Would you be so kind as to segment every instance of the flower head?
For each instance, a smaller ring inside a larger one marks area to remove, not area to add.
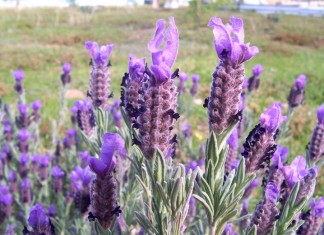
[[[115,154],[118,154],[120,156],[126,156],[125,142],[119,134],[109,133],[107,133],[102,137],[103,143],[101,147],[100,159],[95,158],[93,157],[88,159],[88,163],[92,171],[94,171],[96,174],[103,175],[107,172],[111,172],[114,168],[116,163],[116,158]]]
[[[179,41],[179,37],[178,30],[175,24],[174,17],[169,18],[170,25],[167,29],[165,33],[163,32],[165,28],[165,20],[161,19],[156,22],[156,31],[154,36],[152,40],[148,44],[148,48],[152,55],[152,59],[153,65],[150,67],[153,73],[156,80],[161,83],[171,78],[171,68],[176,58],[178,51]],[[167,39],[166,44],[162,50],[160,48],[165,38]]]
[[[20,166],[21,165],[26,165],[28,163],[29,159],[29,158],[28,154],[24,153],[22,153],[19,159]]]
[[[320,105],[317,112],[318,123],[323,124],[324,124],[324,103]]]
[[[132,80],[141,81],[141,80],[143,77],[145,70],[146,63],[145,58],[137,58],[137,57],[133,55],[129,55],[129,62],[128,66],[130,79]]]
[[[279,167],[283,173],[287,182],[288,182],[289,186],[292,187],[306,175],[307,175],[306,161],[304,157],[300,156],[297,156],[289,166],[282,166],[280,163]]]
[[[30,106],[34,111],[38,111],[42,106],[42,102],[39,100],[35,100]]]
[[[263,128],[264,127],[266,130],[266,132],[271,133],[275,133],[275,132],[282,123],[285,122],[285,121],[287,117],[286,116],[282,116],[282,112],[281,107],[282,109],[282,104],[278,102],[279,103],[273,103],[260,117],[260,122]]]
[[[28,106],[26,104],[20,103],[18,106],[18,110],[21,115],[26,115],[27,113]]]
[[[100,47],[99,46],[96,42],[88,41],[85,44],[85,48],[91,53],[92,57],[96,64],[97,65],[104,65],[106,64],[112,50],[114,46],[115,45],[111,44],[104,45]]]
[[[35,204],[30,210],[28,221],[29,226],[31,226],[35,232],[39,232],[40,234],[43,232],[47,231],[47,229],[49,225],[49,219],[46,214],[46,210],[42,204],[40,203]]]
[[[18,137],[20,141],[26,141],[30,138],[31,134],[25,129],[21,129],[18,134]]]
[[[191,125],[190,127],[189,123],[184,123],[182,126],[182,131],[183,135],[187,138],[190,138],[191,136]]]
[[[244,44],[244,37],[243,20],[239,18],[231,17],[230,19],[231,25],[227,24],[225,26],[220,18],[212,17],[209,22],[208,26],[213,28],[214,38],[214,43],[217,54],[220,60],[229,62],[233,65],[238,65],[250,59],[254,56],[259,52],[258,48],[254,46],[251,47],[249,44],[250,43]]]
[[[265,199],[268,201],[272,202],[274,204],[276,203],[280,194],[279,190],[276,184],[275,184],[271,182],[266,185],[265,194]]]
[[[0,195],[1,195],[0,199],[0,203],[5,204],[3,205],[7,206],[11,205],[13,201],[13,197],[11,193],[10,192],[9,187],[4,185],[0,185]]]
[[[316,203],[316,199],[314,197],[310,202],[310,206],[312,210],[316,217],[324,218],[324,197],[321,197]]]
[[[23,180],[20,185],[21,189],[28,190],[30,189],[31,185],[30,180],[27,178]]]
[[[195,83],[199,83],[200,77],[198,74],[193,74],[192,77],[192,82]]]
[[[71,69],[71,65],[69,63],[65,62],[62,66],[62,69],[63,73],[68,74],[66,73],[70,73]]]
[[[48,209],[48,215],[52,217],[56,215],[57,213],[56,214],[56,209],[54,204],[51,204]]]
[[[13,72],[13,76],[17,82],[19,82],[23,80],[25,76],[23,70],[21,69],[17,69],[17,70]]]
[[[307,81],[307,78],[305,74],[300,74],[302,75],[299,75],[295,81],[295,86],[300,90],[304,89],[305,86]]]
[[[253,76],[256,77],[260,76],[263,71],[263,68],[261,64],[256,64],[258,65],[255,65],[252,69]]]
[[[179,78],[181,82],[183,82],[187,81],[187,74],[186,73],[182,71],[182,72],[179,73]]]
[[[277,145],[277,149],[273,156],[273,164],[274,166],[278,166],[282,164],[282,162],[284,162],[288,156],[288,151],[289,151],[288,147],[284,147],[279,145]]]
[[[63,170],[58,166],[54,166],[52,169],[52,177],[55,178],[63,178],[65,174]]]

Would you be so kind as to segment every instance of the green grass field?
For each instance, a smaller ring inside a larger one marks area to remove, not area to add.
[[[291,157],[298,155],[304,155],[304,149],[309,140],[313,126],[316,121],[316,109],[324,100],[324,68],[323,64],[324,56],[324,18],[289,16],[265,16],[252,13],[241,13],[233,11],[221,11],[210,9],[205,9],[201,12],[200,19],[201,24],[197,24],[196,19],[191,9],[179,9],[174,11],[162,10],[154,10],[148,7],[141,8],[115,8],[94,10],[73,8],[65,9],[28,9],[19,11],[11,10],[0,10],[0,55],[1,59],[0,68],[0,94],[6,102],[12,102],[16,99],[13,88],[14,80],[11,74],[15,69],[20,68],[24,69],[26,76],[24,82],[27,93],[27,100],[41,99],[45,106],[42,111],[45,118],[42,125],[43,132],[48,131],[49,122],[50,118],[58,118],[61,65],[65,60],[73,65],[71,88],[79,90],[86,94],[90,69],[88,64],[90,57],[83,45],[86,40],[98,41],[100,44],[113,43],[115,47],[111,56],[112,65],[111,70],[112,84],[115,98],[119,98],[120,84],[123,73],[127,71],[128,55],[132,53],[139,57],[145,56],[149,62],[150,55],[146,45],[154,33],[155,21],[160,18],[167,18],[170,14],[174,16],[180,32],[180,45],[178,57],[174,67],[191,74],[196,73],[201,76],[201,84],[198,97],[203,99],[208,96],[211,74],[218,62],[214,49],[212,30],[206,26],[210,17],[214,15],[222,18],[226,23],[230,16],[243,17],[245,24],[246,41],[259,47],[261,53],[246,63],[247,78],[251,75],[251,67],[260,62],[264,68],[260,89],[249,98],[248,109],[258,117],[268,105],[275,101],[286,102],[286,98],[296,76],[302,73],[307,74],[308,82],[306,89],[306,98],[303,106],[297,109],[291,122],[292,138],[286,143],[290,148]],[[193,116],[189,117],[190,123],[195,127],[197,136],[203,136],[208,131],[206,127],[206,110],[197,105]],[[68,101],[71,105],[73,100]]]

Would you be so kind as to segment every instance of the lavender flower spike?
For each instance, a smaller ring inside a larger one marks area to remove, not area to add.
[[[250,92],[259,88],[260,80],[260,75],[262,74],[263,70],[263,68],[261,64],[258,64],[253,67],[252,72],[253,74],[251,78],[249,78],[248,83],[248,89]]]
[[[304,99],[305,91],[305,87],[307,80],[306,75],[302,74],[300,75],[299,75],[295,81],[295,86],[291,88],[290,93],[288,99],[288,103],[291,108],[293,108],[297,107],[301,105]]]
[[[53,183],[53,187],[56,192],[62,192],[63,190],[63,178],[65,174],[63,170],[58,166],[54,166],[52,169],[52,175]]]
[[[187,74],[184,72],[180,72],[179,75],[178,93],[181,94],[185,93],[185,83],[187,80]]]
[[[128,72],[130,73],[124,75],[123,80],[121,85],[123,86],[121,93],[121,104],[125,109],[127,115],[130,122],[135,122],[135,121],[139,114],[139,102],[142,82],[145,76],[144,71],[145,73],[145,69],[146,63],[145,58],[138,58],[131,54],[129,57]]]
[[[195,96],[196,95],[198,91],[198,87],[199,81],[200,78],[198,74],[193,74],[192,77],[192,86],[190,90],[190,94],[193,96]]]
[[[245,157],[246,163],[246,169],[248,173],[254,172],[260,169],[268,166],[272,157],[275,152],[277,147],[275,143],[275,139],[277,135],[279,126],[286,120],[286,116],[282,116],[281,107],[281,103],[273,103],[260,117],[260,122],[249,134],[244,144],[243,143],[244,150],[241,154]]]
[[[174,151],[176,139],[172,132],[174,123],[174,119],[179,119],[179,114],[176,113],[177,102],[176,98],[177,94],[177,90],[174,84],[174,77],[177,76],[177,71],[171,76],[171,68],[176,58],[178,49],[179,39],[178,31],[173,17],[169,18],[170,24],[164,35],[163,31],[165,26],[165,20],[158,20],[156,24],[156,32],[152,40],[149,42],[148,47],[152,54],[152,62],[151,71],[146,71],[149,77],[147,81],[143,86],[143,94],[141,102],[142,106],[140,108],[141,113],[138,119],[139,136],[140,140],[135,142],[142,148],[145,158],[152,159],[155,151],[158,149],[162,151],[165,157],[169,157],[174,155]],[[167,41],[166,45],[163,49],[159,49],[159,47],[165,37]]]
[[[74,109],[77,110],[77,120],[79,128],[88,136],[90,136],[93,134],[93,130],[95,126],[96,122],[95,117],[92,106],[89,99],[87,98],[82,101],[81,100],[74,103]]]
[[[219,18],[212,17],[207,25],[213,28],[215,49],[220,60],[218,65],[215,71],[212,75],[213,78],[210,91],[210,96],[208,100],[208,112],[210,129],[217,134],[220,134],[234,122],[238,117],[240,97],[242,90],[242,86],[244,79],[244,62],[250,59],[258,53],[258,47],[250,47],[249,44],[244,44],[244,37],[243,20],[238,18],[233,17],[229,18],[232,25],[225,26]],[[231,33],[233,36],[231,39]]]
[[[30,212],[28,220],[28,225],[32,227],[33,231],[36,234],[44,234],[53,235],[55,234],[53,225],[52,225],[50,220],[48,216],[46,214],[46,210],[42,204],[38,203],[37,204],[33,206],[30,210]]]
[[[61,79],[63,86],[64,86],[70,83],[71,81],[71,74],[70,76],[71,69],[71,65],[69,63],[65,62],[62,66],[63,75],[62,73],[61,78]]]
[[[39,122],[37,121],[41,118],[40,117],[39,111],[42,106],[42,102],[40,100],[36,100],[29,106],[32,108],[33,112],[33,119],[35,122]]]
[[[23,80],[25,76],[23,70],[21,69],[17,69],[19,70],[14,71],[13,76],[15,79],[16,83],[14,87],[15,91],[20,95],[24,93],[23,92],[24,88],[23,90],[22,80]]]
[[[92,171],[96,173],[96,177],[92,184],[91,191],[91,203],[93,210],[93,215],[97,218],[103,228],[107,229],[110,226],[114,216],[119,214],[120,210],[117,204],[117,183],[115,178],[113,172],[116,162],[116,155],[122,156],[126,156],[126,151],[124,147],[124,140],[117,134],[110,133],[106,133],[102,138],[103,142],[99,159],[93,157],[88,159],[88,163]]]
[[[305,221],[304,222],[297,232],[298,235],[308,235],[321,234],[323,233],[318,233],[323,222],[324,216],[324,199],[323,197],[318,200],[318,202],[313,198],[310,203],[311,210],[303,214],[302,213],[301,219]]]
[[[91,53],[94,63],[91,61],[92,68],[90,82],[90,90],[89,92],[91,96],[93,103],[94,107],[100,107],[105,108],[108,104],[108,99],[110,95],[110,73],[108,69],[108,59],[113,48],[113,44],[104,45],[100,47],[96,42],[87,41],[85,44],[85,48]]]
[[[309,149],[309,153],[311,158],[314,162],[319,160],[324,154],[324,104],[322,104],[318,109],[317,114],[318,122],[313,131],[310,143]]]
[[[0,224],[3,224],[4,220],[9,217],[11,216],[12,210],[11,205],[13,201],[13,197],[11,193],[9,191],[9,187],[4,185],[0,185],[0,196],[1,194],[0,201]]]
[[[278,213],[276,206],[277,201],[280,193],[276,185],[272,183],[268,183],[266,187],[265,192],[264,199],[260,201],[256,207],[251,220],[250,224],[250,228],[254,225],[258,226],[257,227],[257,235],[261,235],[270,233],[272,229]]]

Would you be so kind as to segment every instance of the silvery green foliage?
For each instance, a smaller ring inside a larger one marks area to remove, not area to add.
[[[276,235],[276,234],[280,235],[289,234],[294,234],[303,223],[305,221],[301,220],[294,224],[291,223],[295,219],[305,206],[309,198],[304,198],[301,202],[297,203],[296,200],[299,192],[300,186],[300,182],[299,182],[297,183],[296,183],[292,190],[281,214],[279,219],[276,223],[272,232],[272,235]]]
[[[216,136],[214,132],[211,132],[206,144],[206,158],[205,163],[206,169],[204,175],[200,175],[201,187],[197,190],[201,193],[193,195],[203,206],[207,214],[210,234],[222,234],[228,221],[235,217],[239,211],[238,206],[246,188],[251,182],[255,178],[255,174],[246,175],[245,170],[245,163],[244,158],[241,158],[237,171],[233,170],[225,177],[225,172],[224,167],[228,149],[227,140],[237,122],[236,122],[221,134]]]
[[[145,160],[142,152],[138,147],[134,147],[134,164],[137,170],[138,174],[136,178],[143,188],[143,194],[145,195],[144,210],[135,212],[137,220],[146,232],[152,234],[178,235],[183,234],[185,227],[185,221],[189,207],[189,201],[192,194],[197,173],[197,169],[193,172],[190,170],[186,176],[185,167],[181,164],[174,165],[172,159],[165,159],[162,152],[157,150],[155,155],[152,161]]]

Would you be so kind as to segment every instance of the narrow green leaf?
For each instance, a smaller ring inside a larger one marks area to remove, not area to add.
[[[193,197],[201,203],[204,207],[207,214],[208,219],[209,221],[209,223],[210,225],[213,219],[213,212],[212,208],[210,208],[207,202],[201,197],[195,194],[193,194]]]

